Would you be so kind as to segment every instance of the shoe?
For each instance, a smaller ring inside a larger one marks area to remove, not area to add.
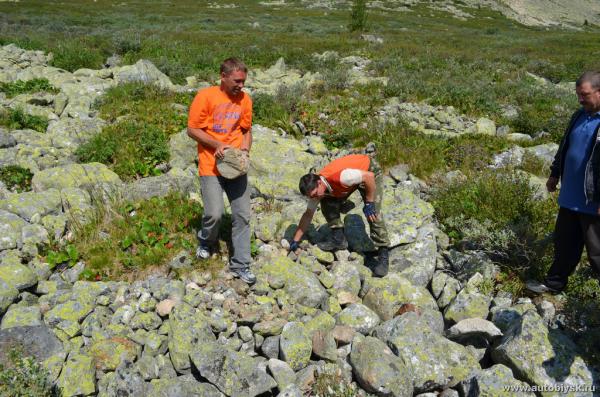
[[[197,248],[196,251],[196,258],[204,260],[210,258],[211,254],[211,251],[209,246],[203,243],[200,243]]]
[[[378,259],[376,264],[372,270],[374,275],[377,277],[383,277],[388,274],[389,266],[389,251],[387,247],[380,247],[378,250]]]
[[[234,275],[236,277],[248,284],[254,284],[256,281],[256,276],[250,271],[249,267],[245,267],[247,268],[231,269],[230,270]]]
[[[321,250],[326,251],[332,252],[337,251],[344,250],[348,248],[348,243],[344,234],[344,228],[336,228],[332,230],[332,235],[330,240],[316,244]]]
[[[561,292],[560,290],[555,289],[548,286],[543,283],[533,280],[531,280],[526,282],[526,288],[527,290],[536,294],[542,294],[546,293],[557,294]]]

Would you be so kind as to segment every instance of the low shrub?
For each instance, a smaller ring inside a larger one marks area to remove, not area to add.
[[[95,136],[88,142],[82,145],[76,150],[76,154],[81,162],[100,162],[106,164],[123,179],[127,180],[159,174],[161,172],[155,168],[158,164],[168,161],[169,157],[168,139],[164,132],[154,125],[132,120],[127,120],[105,127],[101,133]]]
[[[193,94],[181,94],[166,90],[154,85],[148,85],[137,82],[124,84],[109,89],[96,105],[102,118],[112,122],[124,116],[132,120],[136,120],[145,124],[155,126],[161,130],[168,136],[182,131],[187,125],[187,106],[192,102]]]
[[[56,93],[59,91],[50,84],[48,80],[44,78],[45,79],[19,80],[12,82],[4,83],[0,83],[0,91],[5,93],[8,98],[11,98],[20,94],[40,92],[44,91],[45,92]]]
[[[48,125],[48,120],[44,117],[27,114],[24,110],[20,108],[14,109],[5,109],[0,112],[0,125],[6,126],[10,129],[32,129],[41,132],[46,132]]]
[[[50,48],[54,56],[52,62],[53,66],[73,72],[82,68],[97,69],[101,68],[106,58],[111,54],[110,49],[111,45],[107,39],[94,36],[83,35],[77,38],[67,38],[58,41]]]
[[[151,267],[161,267],[174,255],[182,249],[193,251],[198,242],[194,231],[199,229],[202,212],[200,205],[177,194],[173,194],[162,198],[157,197],[135,203],[112,204],[110,208],[99,205],[93,222],[78,227],[75,231],[76,240],[71,244],[87,267],[82,276],[88,279],[116,279],[133,276]]]
[[[59,396],[58,391],[52,385],[48,378],[48,374],[42,366],[32,358],[23,356],[23,351],[19,349],[13,349],[8,352],[9,362],[9,366],[4,366],[0,363],[0,396],[23,397],[44,397]]]
[[[33,175],[29,169],[25,168],[15,165],[10,165],[8,166],[0,167],[0,179],[10,191],[18,192],[22,192],[31,190],[31,182]]]
[[[553,199],[534,200],[534,191],[527,179],[520,174],[510,170],[486,170],[474,175],[470,175],[464,180],[443,183],[433,191],[432,200],[437,216],[445,230],[454,242],[466,245],[470,248],[483,250],[500,263],[513,268],[524,270],[531,265],[540,266],[545,256],[549,255],[549,246],[547,238],[553,227],[553,222],[557,209]]]
[[[260,93],[253,96],[253,122],[272,128],[282,128],[285,132],[298,133],[292,124],[299,119],[299,115],[303,102],[303,98],[305,91],[303,87],[298,84],[293,86],[280,86],[274,95]]]
[[[362,31],[366,30],[367,20],[367,0],[353,0],[350,17],[350,22],[348,27],[351,32]]]

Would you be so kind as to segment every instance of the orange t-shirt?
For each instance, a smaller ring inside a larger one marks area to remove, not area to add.
[[[346,169],[356,169],[368,172],[370,164],[370,158],[366,155],[354,154],[339,158],[331,162],[318,172],[319,175],[325,178],[330,185],[331,189],[331,194],[333,197],[340,198],[346,197],[355,190],[359,186],[348,186],[344,185],[341,179],[341,173]]]
[[[218,141],[236,148],[240,148],[243,141],[242,129],[250,130],[252,122],[252,101],[249,95],[244,93],[238,98],[234,99],[229,97],[218,85],[199,90],[190,107],[188,122],[188,128],[202,129],[214,139]],[[199,176],[216,176],[220,175],[216,167],[216,160],[214,154],[214,149],[198,144]]]

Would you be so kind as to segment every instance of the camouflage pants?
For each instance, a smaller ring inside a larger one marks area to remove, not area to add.
[[[378,220],[374,222],[369,221],[370,237],[376,247],[386,247],[390,245],[388,234],[381,210],[383,197],[383,173],[381,168],[375,160],[371,158],[369,169],[375,176],[376,188],[375,205],[378,216]],[[322,213],[327,221],[330,228],[340,228],[344,227],[341,217],[342,208],[347,198],[335,198],[327,197],[320,200]],[[361,184],[357,189],[360,193],[364,202],[366,199],[365,185]]]

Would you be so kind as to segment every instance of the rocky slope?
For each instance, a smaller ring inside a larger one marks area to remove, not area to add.
[[[259,247],[253,268],[259,280],[250,288],[224,271],[216,275],[194,270],[190,252],[182,251],[170,264],[171,270],[187,269],[184,276],[155,274],[134,283],[79,281],[85,263],[53,273],[37,254],[51,236],[60,240],[68,231],[68,219],[74,217],[84,221],[91,205],[90,194],[122,194],[135,200],[164,194],[174,190],[193,194],[197,189],[194,145],[182,132],[171,137],[170,172],[126,185],[103,164],[76,164],[72,151],[105,125],[90,105],[106,88],[124,81],[139,80],[177,90],[197,89],[193,86],[176,87],[147,60],[128,66],[71,73],[47,66],[47,55],[8,46],[0,48],[0,82],[46,77],[61,92],[44,95],[44,102],[35,94],[0,100],[4,107],[20,106],[31,114],[43,114],[51,120],[47,132],[4,130],[0,131],[0,165],[24,165],[34,173],[33,191],[19,194],[0,191],[0,363],[11,346],[22,345],[26,352],[41,360],[65,397],[94,395],[103,396],[299,396],[309,394],[316,378],[330,377],[330,387],[352,387],[356,395],[400,396],[515,395],[515,388],[549,385],[575,389],[567,395],[592,396],[585,388],[597,383],[598,375],[582,358],[576,345],[558,328],[550,301],[535,305],[528,299],[514,300],[506,294],[492,296],[485,287],[498,271],[490,260],[478,252],[457,252],[448,248],[448,239],[436,226],[431,205],[420,197],[421,182],[400,165],[390,170],[385,182],[384,215],[392,237],[390,274],[384,278],[373,278],[365,252],[371,249],[358,196],[344,220],[350,250],[326,254],[315,245],[329,236],[323,217],[318,215],[299,254],[288,254],[283,242],[306,205],[296,192],[298,177],[309,169],[345,152],[328,152],[318,136],[308,135],[300,142],[257,124],[254,128],[251,177],[253,188],[253,228]],[[448,109],[391,101],[381,112],[382,121],[391,122],[405,111],[416,125],[445,135],[468,131],[495,134],[497,129],[486,121],[473,121]],[[249,84],[251,91],[267,91],[282,83],[309,84],[315,77],[289,71],[282,62],[268,70],[254,73]],[[266,211],[261,203],[271,199],[278,211]],[[507,161],[518,161],[518,154],[506,154]],[[545,150],[528,149],[544,158]]]

